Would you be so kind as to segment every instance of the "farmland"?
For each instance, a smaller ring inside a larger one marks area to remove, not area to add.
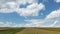
[[[0,28],[0,34],[60,34],[60,28]]]
[[[25,28],[1,28],[0,30],[0,34],[16,34],[14,33],[19,32],[23,30]]]

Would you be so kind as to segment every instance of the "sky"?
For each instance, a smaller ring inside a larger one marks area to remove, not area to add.
[[[0,0],[0,27],[60,27],[60,0]]]

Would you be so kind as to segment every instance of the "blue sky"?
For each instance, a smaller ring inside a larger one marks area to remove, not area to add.
[[[2,25],[0,24],[0,27],[2,26],[2,27],[11,27],[10,22],[12,22],[12,25],[15,25],[13,27],[15,26],[18,27],[20,25],[21,27],[35,27],[36,26],[36,27],[45,27],[45,26],[47,27],[46,25],[48,25],[48,27],[50,27],[50,24],[52,26],[51,24],[53,24],[53,22],[55,22],[55,20],[57,20],[59,22],[60,19],[59,18],[60,18],[60,14],[58,14],[59,11],[60,11],[60,0],[29,0],[28,2],[27,0],[24,1],[24,0],[18,0],[16,1],[16,0],[12,0],[10,1],[8,0],[8,1],[5,1],[4,0],[2,1],[2,0],[0,0],[1,1],[1,4],[0,4],[0,22],[3,22],[3,24]],[[56,13],[54,11],[56,11],[57,13],[56,15],[57,15],[57,17],[55,15],[52,14],[51,16],[54,17],[54,18],[49,17],[51,13],[53,13],[54,12],[54,14]],[[6,23],[7,22],[9,23],[9,26],[8,26],[8,24]],[[53,25],[55,28],[56,24],[55,25]],[[4,24],[6,24],[5,26]],[[19,1],[21,1],[19,2]],[[54,20],[54,19],[56,19]],[[35,23],[35,22],[37,22]],[[4,4],[5,3],[5,4]],[[4,5],[4,6],[3,5]],[[6,9],[7,8],[7,9]],[[10,10],[11,10],[11,11]],[[15,24],[14,24],[15,23]],[[3,25],[4,25],[4,26]],[[16,26],[17,25],[17,26]],[[26,25],[26,26],[25,26]]]

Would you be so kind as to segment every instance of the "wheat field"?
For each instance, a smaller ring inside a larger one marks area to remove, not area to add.
[[[0,28],[0,34],[60,34],[60,28],[35,28],[31,27],[33,28]]]

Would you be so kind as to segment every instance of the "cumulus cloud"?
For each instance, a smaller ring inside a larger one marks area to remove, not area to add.
[[[0,27],[24,27],[24,25],[23,24],[19,24],[11,22],[0,22]]]
[[[9,13],[16,12],[21,16],[38,16],[39,11],[45,8],[45,5],[42,3],[38,4],[38,1],[37,3],[38,0],[12,0],[8,1],[10,0],[3,1],[5,0],[2,1],[0,0],[1,1],[0,4],[0,13]],[[19,9],[20,5],[24,4],[28,4],[27,3],[31,5],[29,5],[25,8],[20,8]]]
[[[38,4],[37,1],[38,0],[6,0],[4,1],[0,0],[0,13],[9,13],[16,12],[21,16],[25,16],[23,17],[30,16],[39,16],[39,12],[44,9],[45,9],[45,5],[42,3]],[[60,18],[60,8],[58,9],[53,11],[48,15],[47,15],[45,19],[42,20],[38,19],[25,20],[25,22],[28,22],[25,24],[18,24],[10,22],[0,22],[0,27],[59,27],[60,25],[56,25],[59,24],[60,24],[60,20],[59,22]],[[25,8],[20,8],[18,7],[22,4],[26,4],[27,3],[31,4],[29,5]],[[56,2],[60,2],[60,0],[55,0]],[[45,23],[46,23],[46,24],[45,25]]]
[[[60,27],[60,8],[58,9],[53,11],[49,14],[47,15],[45,19],[37,19],[25,20],[26,24],[18,24],[10,22],[0,22],[0,27]]]
[[[12,13],[12,12],[17,12],[20,16],[24,16],[25,18],[26,16],[38,16],[39,15],[39,11],[40,11],[42,10],[45,9],[45,5],[43,3],[38,4],[38,2],[37,2],[38,0],[0,0],[0,13]],[[20,26],[23,27],[23,26],[26,27],[28,25],[28,23],[27,24],[16,24],[16,23],[12,23],[12,22],[0,22],[0,27],[20,27]],[[32,25],[35,26],[35,24],[36,24],[36,26],[40,26],[38,25],[39,24],[41,23],[40,20],[28,20],[28,22],[33,22],[29,24],[31,27]],[[27,3],[31,5],[28,5],[26,8],[19,8],[21,4],[21,5],[24,4],[25,5]],[[38,22],[36,23],[36,22]],[[26,22],[27,22],[27,21]],[[34,25],[33,24],[34,24]]]
[[[45,7],[42,3],[38,4],[39,3],[34,3],[28,6],[26,7],[28,8],[17,9],[19,14],[21,15],[19,16],[38,16],[39,15],[39,11],[45,8]]]
[[[15,11],[16,6],[16,2],[10,1],[12,2],[3,1],[5,0],[2,1],[0,0],[1,1],[0,4],[0,13],[11,13]]]
[[[0,22],[0,27],[23,27],[23,24],[18,24],[11,22]]]
[[[55,0],[55,2],[60,2],[60,0]]]
[[[56,18],[60,17],[60,8],[57,10],[55,10],[50,13],[46,18],[47,19],[52,18]]]
[[[16,0],[18,4],[22,4],[31,3],[35,3],[39,0]]]
[[[0,22],[0,27],[9,27],[13,24],[11,22]]]
[[[38,19],[37,20],[33,19],[31,20],[25,20],[26,24],[19,24],[11,22],[0,22],[0,27],[41,27],[41,24],[44,22],[42,20]]]
[[[29,20],[26,20],[27,24],[25,24],[25,26],[30,27],[60,27],[60,9],[59,9],[52,11],[48,16],[47,14],[46,18],[42,20],[38,19],[34,20],[36,19]]]
[[[60,21],[60,9],[58,9],[53,11],[45,18],[45,22],[52,23],[50,26],[53,27],[54,25],[54,27],[58,25],[56,24],[60,22],[59,19]],[[60,25],[59,24],[59,26],[60,26]]]
[[[26,24],[25,25],[24,27],[41,27],[44,22],[42,21],[44,20],[37,19],[34,19],[30,20],[24,20],[28,23]]]

